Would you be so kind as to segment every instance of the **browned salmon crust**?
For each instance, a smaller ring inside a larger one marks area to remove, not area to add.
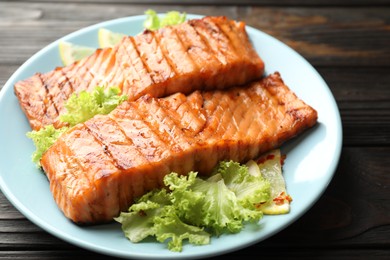
[[[65,125],[58,117],[66,111],[64,104],[72,93],[84,90],[90,91],[98,85],[107,87],[116,86],[120,87],[123,93],[128,95],[130,100],[134,100],[143,95],[148,94],[154,97],[162,97],[178,92],[188,94],[195,90],[223,89],[229,87],[248,83],[253,80],[260,79],[264,72],[264,63],[254,49],[246,32],[244,23],[230,20],[225,17],[207,17],[200,19],[194,19],[179,25],[168,27],[155,31],[147,30],[134,37],[126,37],[118,44],[112,48],[99,49],[92,55],[66,67],[60,67],[46,73],[38,73],[27,79],[17,82],[13,87],[22,109],[26,115],[33,130],[38,130],[44,126],[52,124],[57,128]]]
[[[164,176],[173,171],[183,175],[193,170],[206,176],[220,160],[233,160],[239,162],[244,162],[258,157],[262,153],[279,146],[317,123],[317,112],[301,100],[286,86],[277,72],[259,81],[253,82],[245,88],[240,87],[217,91],[196,91],[187,96],[179,93],[163,98],[154,98],[149,95],[144,96],[135,101],[122,103],[111,114],[97,116],[90,120],[73,128],[61,136],[58,140],[43,156],[41,164],[50,182],[50,188],[59,207],[68,218],[77,223],[84,224],[94,224],[110,221],[121,211],[127,210],[134,199],[155,188],[162,187]]]

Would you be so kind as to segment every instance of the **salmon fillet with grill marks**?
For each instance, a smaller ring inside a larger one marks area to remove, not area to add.
[[[50,188],[59,207],[68,218],[77,223],[84,224],[94,224],[110,221],[122,211],[128,210],[134,199],[155,188],[163,187],[163,177],[173,171],[183,175],[193,170],[204,176],[209,174],[220,160],[230,160],[244,162],[256,158],[264,152],[277,147],[316,124],[318,112],[297,97],[284,83],[278,72],[245,86],[217,91],[196,91],[188,95],[179,93],[163,98],[156,98],[146,95],[135,101],[123,103],[108,115],[100,115],[74,127],[62,135],[58,140],[42,157],[41,164],[50,182]]]
[[[223,89],[228,87],[245,84],[262,77],[264,70],[264,63],[254,49],[246,32],[244,23],[230,20],[225,17],[207,17],[200,19],[190,20],[182,24],[163,28],[156,31],[147,30],[134,37],[126,37],[113,48],[98,49],[94,54],[66,67],[60,67],[46,73],[38,73],[31,77],[16,83],[14,89],[22,109],[26,115],[33,130],[38,130],[44,126],[52,124],[57,128],[65,125],[58,117],[66,111],[64,104],[73,92],[90,91],[98,85],[107,87],[116,86],[120,87],[123,94],[127,94],[130,100],[134,100],[143,95],[148,94],[154,97],[162,97],[178,92],[188,94],[195,90]]]

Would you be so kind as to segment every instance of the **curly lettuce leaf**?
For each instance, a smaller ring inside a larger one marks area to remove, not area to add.
[[[156,30],[163,27],[171,25],[174,25],[182,23],[186,20],[186,14],[185,12],[181,13],[177,11],[170,11],[166,13],[163,17],[159,17],[157,13],[154,10],[150,9],[146,11],[145,10],[146,17],[147,16],[145,21],[144,22],[144,28],[151,30]]]
[[[205,180],[198,177],[196,172],[190,172],[186,175],[179,175],[173,172],[164,177],[164,182],[166,189],[152,191],[142,197],[128,209],[130,213],[123,212],[115,220],[122,223],[122,229],[126,237],[133,242],[138,242],[149,236],[153,236],[160,242],[168,241],[168,248],[172,251],[182,251],[182,246],[184,239],[193,244],[202,244],[209,243],[210,234],[219,235],[223,233],[236,233],[242,230],[245,222],[258,222],[264,214],[256,208],[254,204],[266,199],[269,195],[269,186],[266,180],[259,176],[250,176],[247,166],[231,162],[222,162],[211,177]]]
[[[223,161],[225,162],[220,162],[219,166],[216,170],[217,174],[221,174],[227,187],[234,192],[240,204],[246,207],[254,206],[254,204],[263,203],[269,200],[270,196],[270,184],[261,174],[256,176],[249,174],[249,168],[245,165],[240,165],[239,163],[231,161]]]
[[[77,94],[73,93],[66,103],[65,106],[68,112],[60,116],[60,120],[67,123],[71,126],[84,122],[98,114],[108,114],[120,104],[129,98],[125,95],[119,95],[121,90],[117,87],[110,87],[105,91],[104,87],[98,86],[91,92],[82,91]]]
[[[40,160],[42,156],[49,148],[58,138],[60,136],[69,128],[65,127],[62,128],[58,129],[57,129],[52,125],[48,125],[38,131],[31,131],[26,134],[26,136],[32,140],[36,148],[32,155],[32,160],[38,167],[42,166],[40,164]]]
[[[129,208],[129,212],[123,212],[116,218],[113,219],[122,224],[122,229],[126,237],[132,242],[136,243],[144,239],[149,236],[153,236],[161,243],[168,241],[168,249],[172,251],[178,252],[182,251],[183,240],[187,240],[192,244],[199,245],[208,244],[210,241],[210,234],[199,227],[188,224],[182,221],[177,214],[178,212],[174,205],[172,204],[170,194],[164,189],[149,192],[143,196],[134,204]]]

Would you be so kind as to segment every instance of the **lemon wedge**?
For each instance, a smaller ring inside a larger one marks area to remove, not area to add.
[[[264,178],[268,180],[271,186],[270,189],[270,199],[268,202],[257,205],[259,210],[260,210],[266,215],[270,215],[285,214],[290,212],[290,203],[292,200],[287,192],[285,180],[282,171],[281,154],[280,149],[275,149],[265,154],[256,162],[252,160],[247,163],[249,169],[249,173],[255,175],[261,174]]]
[[[59,43],[59,52],[61,60],[64,66],[70,65],[74,62],[79,60],[92,54],[96,51],[96,49],[91,47],[79,45],[64,41],[63,41]]]
[[[98,32],[98,39],[99,47],[101,48],[112,47],[118,43],[122,38],[126,36],[125,34],[114,32],[109,30],[105,28],[100,28]]]

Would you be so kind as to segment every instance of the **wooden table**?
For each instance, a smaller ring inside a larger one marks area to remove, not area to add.
[[[390,0],[353,0],[349,1],[331,0],[281,0],[277,1],[261,0],[186,0],[182,1],[164,0],[160,1],[146,0],[117,0],[112,3],[101,0],[45,1],[0,1],[0,88],[4,85],[13,72],[32,55],[51,42],[73,31],[104,20],[140,14],[150,7],[160,12],[176,10],[207,15],[223,15],[240,20],[269,34],[289,45],[308,60],[319,72],[328,84],[339,106],[343,124],[343,146],[340,161],[333,180],[319,201],[301,218],[286,229],[268,239],[250,247],[231,253],[232,257],[251,256],[276,259],[390,259],[390,172],[389,168],[390,146]],[[110,259],[109,257],[90,252],[69,244],[49,234],[29,221],[13,207],[0,191],[0,259],[68,259],[74,257],[88,259]]]

